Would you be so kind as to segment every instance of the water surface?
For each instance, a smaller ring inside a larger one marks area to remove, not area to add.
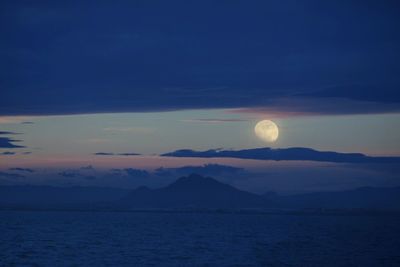
[[[0,211],[0,266],[400,266],[400,216],[341,216],[246,214],[200,213],[100,212],[20,211]]]

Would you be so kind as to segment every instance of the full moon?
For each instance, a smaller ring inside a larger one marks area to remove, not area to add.
[[[277,126],[273,121],[267,120],[262,120],[257,123],[254,129],[255,133],[258,137],[264,141],[269,142],[275,142],[278,138],[279,134],[279,130]]]

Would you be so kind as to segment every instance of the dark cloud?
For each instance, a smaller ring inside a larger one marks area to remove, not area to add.
[[[279,161],[283,160],[294,161],[292,160],[303,161],[333,162],[340,163],[400,163],[400,157],[375,157],[369,156],[359,153],[345,153],[325,151],[319,151],[308,148],[284,148],[280,149],[264,148],[254,148],[256,149],[233,150],[227,150],[213,149],[205,151],[196,151],[188,149],[183,149],[168,153],[163,154],[160,156],[175,157],[188,157],[211,158],[237,158],[246,159],[269,160]]]
[[[0,131],[0,135],[12,135],[21,134],[19,133],[7,131]]]
[[[22,148],[25,146],[16,145],[12,143],[14,142],[20,142],[20,140],[15,140],[10,138],[4,137],[0,137],[0,148]]]
[[[28,168],[24,168],[17,167],[13,168],[9,168],[10,171],[17,171],[24,172],[33,173],[34,171],[35,170]]]
[[[183,120],[183,121],[188,122],[192,122],[209,123],[216,123],[233,122],[237,122],[248,121],[245,119],[225,119],[211,118],[208,118],[204,119],[191,119]]]
[[[4,151],[6,152],[1,152],[0,155],[14,155],[17,153],[9,151]]]
[[[104,156],[108,156],[115,155],[114,153],[100,152],[96,152],[98,153],[94,153],[94,155]]]
[[[94,153],[94,155],[105,156],[137,156],[142,154],[134,153],[117,153],[101,152],[96,152],[98,153]]]
[[[21,122],[21,124],[34,124],[34,122],[28,121],[24,121],[26,122]]]
[[[134,153],[120,153],[115,155],[124,156],[135,156],[140,155],[142,154]]]
[[[398,112],[400,108],[400,64],[400,40],[398,30],[400,23],[400,5],[395,1],[317,1],[274,0],[249,2],[177,1],[160,2],[156,5],[150,2],[124,1],[117,5],[106,1],[101,3],[61,1],[54,3],[40,2],[1,1],[0,14],[2,19],[0,52],[0,115],[64,114],[139,111],[154,111],[199,108],[236,108],[273,107],[275,111],[280,112],[279,99],[295,100],[300,97],[308,99],[307,113],[359,113]],[[333,104],[328,110],[320,101],[335,101],[351,103],[345,107]],[[288,111],[299,112],[288,107]]]

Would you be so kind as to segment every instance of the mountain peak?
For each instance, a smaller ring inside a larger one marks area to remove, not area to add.
[[[222,183],[211,177],[205,177],[194,173],[180,178],[171,184],[165,187],[153,190],[139,192],[134,190],[124,201],[128,206],[132,207],[167,208],[192,207],[201,208],[236,208],[261,207],[265,206],[265,200],[261,197],[257,195],[237,189],[228,184]]]
[[[218,181],[213,178],[207,177],[194,173],[193,173],[189,175],[185,177],[186,176],[177,179],[176,182],[182,181],[199,182],[203,182],[212,180],[217,182]]]
[[[190,175],[178,178],[177,180],[168,186],[169,187],[186,187],[194,189],[197,187],[202,186],[200,187],[207,186],[213,186],[217,185],[222,186],[229,186],[220,182],[213,178],[209,177],[202,176],[198,174],[192,173]]]

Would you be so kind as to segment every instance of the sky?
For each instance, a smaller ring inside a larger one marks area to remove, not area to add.
[[[244,189],[256,192],[276,191],[286,193],[326,190],[339,190],[362,186],[400,186],[398,179],[400,148],[400,61],[399,4],[394,1],[285,1],[115,1],[1,1],[0,6],[1,33],[0,54],[0,184],[34,184],[133,187],[145,184],[155,187],[163,185],[189,172],[201,172]],[[259,139],[253,129],[257,122],[266,119],[274,121],[280,128],[277,142],[269,143]],[[194,157],[197,151],[219,150],[232,151],[252,150],[249,157]],[[261,159],[254,149],[267,147],[285,155],[279,160]],[[362,153],[367,159],[350,159],[344,153]],[[323,151],[336,152],[338,158],[326,160]],[[173,152],[184,149],[194,150],[177,158]],[[309,150],[317,151],[315,157],[304,159]],[[289,148],[302,148],[293,156]]]

